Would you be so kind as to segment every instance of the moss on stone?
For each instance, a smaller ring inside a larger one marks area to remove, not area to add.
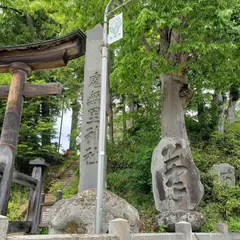
[[[79,233],[78,228],[79,228],[77,223],[74,221],[70,221],[72,222],[68,222],[66,226],[66,233],[71,234],[78,234]]]

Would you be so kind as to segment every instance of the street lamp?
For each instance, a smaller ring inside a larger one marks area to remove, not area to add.
[[[132,1],[132,0],[127,1],[122,4],[118,6],[109,13],[109,8],[113,0],[110,0],[107,5],[104,12],[103,38],[102,53],[102,66],[101,87],[101,91],[100,114],[100,119],[99,138],[99,142],[98,165],[98,174],[97,183],[96,206],[96,212],[95,231],[97,235],[101,232],[102,214],[103,193],[104,189],[104,174],[105,166],[104,162],[105,158],[105,149],[106,127],[106,91],[107,87],[108,67],[108,16],[123,6]]]

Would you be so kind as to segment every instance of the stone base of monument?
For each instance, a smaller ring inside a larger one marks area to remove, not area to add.
[[[194,211],[189,211],[179,210],[174,212],[169,211],[163,212],[156,216],[157,220],[159,226],[163,226],[163,225],[167,226],[166,229],[169,232],[174,232],[175,230],[175,223],[183,221],[191,223],[192,229],[194,232],[200,231],[201,227],[205,222],[205,219],[202,213]]]
[[[90,189],[81,192],[76,196],[72,198],[68,199],[64,199],[59,201],[50,209],[48,222],[49,230],[49,234],[62,234],[66,233],[89,234],[94,234],[95,230],[96,199],[96,189]],[[109,221],[117,218],[121,218],[125,219],[129,221],[130,227],[132,233],[139,233],[139,215],[137,210],[126,201],[118,196],[109,191],[105,190],[103,200],[103,206],[102,227],[103,233],[107,233],[108,229]]]

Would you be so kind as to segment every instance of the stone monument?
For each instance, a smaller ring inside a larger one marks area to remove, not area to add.
[[[227,163],[223,163],[219,164],[214,164],[210,170],[210,174],[213,174],[218,176],[217,180],[220,182],[224,183],[230,186],[235,186],[235,168],[231,165]]]
[[[95,232],[94,226],[95,221],[96,205],[96,189],[91,189],[80,192],[78,196],[71,198],[58,201],[50,210],[49,227],[49,234],[62,234],[66,233],[89,234],[94,234]],[[123,199],[109,191],[105,190],[103,200],[103,209],[102,232],[107,234],[108,230],[109,221],[118,218],[123,218],[129,221],[130,227],[132,233],[137,233],[139,230],[139,218],[138,211]]]
[[[48,225],[50,233],[70,233],[70,228],[73,233],[83,233],[87,234],[94,233],[95,224],[96,202],[97,175],[98,173],[98,155],[99,133],[99,120],[101,77],[101,47],[103,40],[103,29],[101,25],[97,25],[95,28],[87,32],[86,51],[85,58],[84,81],[83,106],[83,114],[81,140],[80,174],[80,181],[78,195],[72,198],[59,201],[50,209]],[[108,229],[108,222],[116,218],[127,218],[130,222],[132,232],[138,232],[139,228],[139,216],[137,210],[123,199],[110,192],[105,189],[103,200],[102,232],[106,232]]]
[[[161,225],[167,225],[169,231],[173,231],[175,223],[179,221],[187,221],[191,223],[194,230],[198,230],[204,222],[204,218],[201,214],[194,211],[202,199],[204,191],[203,186],[200,181],[199,171],[192,160],[189,144],[186,140],[178,138],[171,138],[163,137],[160,142],[153,152],[151,169],[152,173],[153,191],[156,209],[162,213],[158,217],[158,223]]]
[[[98,161],[99,129],[100,103],[101,95],[100,97],[101,83],[101,47],[103,36],[103,28],[99,23],[95,28],[87,32],[86,53],[85,58],[84,81],[83,106],[83,116],[81,128],[82,131],[81,136],[81,146],[80,169],[80,177],[79,192],[92,188],[97,188],[97,173]]]

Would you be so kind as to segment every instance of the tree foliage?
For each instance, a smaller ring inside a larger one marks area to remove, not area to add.
[[[159,122],[164,118],[161,114],[163,100],[162,79],[167,77],[182,84],[181,94],[188,136],[193,149],[193,158],[200,170],[205,188],[205,196],[201,208],[210,219],[224,218],[233,223],[239,210],[238,187],[227,189],[212,182],[207,173],[210,167],[215,163],[228,162],[236,168],[237,186],[240,178],[239,166],[239,125],[238,106],[240,79],[239,48],[240,24],[240,4],[238,0],[201,0],[197,1],[187,0],[172,1],[168,0],[133,1],[122,8],[124,19],[124,38],[110,46],[111,55],[110,68],[110,80],[111,102],[109,106],[113,114],[109,114],[109,124],[114,126],[109,130],[108,139],[112,139],[108,143],[108,187],[131,202],[142,211],[142,217],[154,214],[148,209],[154,209],[151,188],[151,177],[150,168],[152,152],[160,139],[163,129]],[[103,21],[103,12],[108,0],[69,1],[59,0],[2,0],[0,6],[0,45],[10,45],[45,40],[64,35],[79,28],[85,32]],[[60,157],[56,155],[57,147],[51,141],[55,135],[54,124],[61,108],[61,101],[51,98],[37,98],[25,100],[18,149],[17,164],[27,166],[27,161],[35,157],[42,157],[54,164]],[[59,81],[65,85],[64,99],[65,107],[74,109],[76,118],[72,136],[74,149],[78,146],[75,141],[80,127],[79,110],[80,112],[83,84],[83,72],[84,58],[73,61],[64,69],[36,73],[28,80],[34,83]],[[10,75],[0,75],[0,84],[9,84]],[[232,105],[235,123],[229,124],[229,110]],[[3,119],[5,100],[1,100],[1,124]],[[221,134],[218,130],[221,123],[225,123],[225,129]],[[112,5],[112,9],[123,1],[115,0]],[[213,230],[210,223],[204,230]],[[227,197],[228,195],[232,197],[232,202]],[[212,216],[208,215],[212,211]]]

